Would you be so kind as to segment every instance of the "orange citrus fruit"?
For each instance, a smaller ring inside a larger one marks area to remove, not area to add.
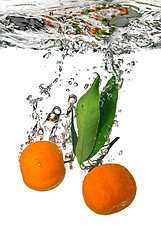
[[[63,155],[61,149],[54,143],[47,141],[38,141],[33,143],[32,143],[25,148],[22,152],[19,159],[20,163],[20,166],[24,183],[30,188],[36,190],[43,191],[52,189],[56,187],[63,181],[65,174],[65,168],[63,159]]]
[[[129,206],[132,202],[135,197],[137,188],[136,183],[133,177],[129,171],[123,166],[118,164],[105,164],[94,168],[85,176],[82,187],[82,191],[84,200],[87,206],[93,211],[98,214],[106,215],[115,213],[120,211]]]

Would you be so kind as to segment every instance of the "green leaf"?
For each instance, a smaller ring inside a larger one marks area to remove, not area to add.
[[[73,152],[76,156],[76,147],[78,139],[77,134],[75,130],[74,123],[73,110],[72,108],[71,115],[71,128],[72,140]]]
[[[111,34],[117,29],[114,27],[110,27],[109,32],[109,34]]]
[[[106,33],[106,30],[100,29],[99,28],[98,34],[102,35]]]
[[[99,123],[97,135],[94,148],[93,149],[93,150],[89,156],[88,159],[92,158],[104,145],[107,140],[108,140],[109,134],[113,124],[115,116],[117,102],[118,96],[118,85],[116,82],[116,78],[113,76],[108,82],[103,90],[101,94],[100,101],[100,121]]]
[[[93,9],[87,9],[86,8],[85,13],[93,12]]]
[[[110,21],[108,19],[104,18],[103,20],[102,18],[102,24],[106,26],[109,26],[110,25]]]
[[[72,23],[73,28],[75,29],[75,33],[78,34],[82,33],[81,32],[81,30],[77,23]]]
[[[86,161],[88,157],[92,151],[95,143],[100,116],[100,112],[99,105],[100,99],[99,88],[100,76],[97,76],[94,81],[91,87],[79,100],[77,104],[76,111],[76,118],[78,130],[78,140],[76,148],[76,156],[79,164],[81,164],[85,161]]]

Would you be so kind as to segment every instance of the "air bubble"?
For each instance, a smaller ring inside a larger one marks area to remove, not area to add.
[[[59,106],[55,106],[52,111],[52,113],[57,114],[55,115],[60,115],[61,113],[61,108]]]
[[[89,86],[89,84],[85,84],[84,87],[85,91]]]
[[[39,135],[43,135],[44,133],[44,132],[43,128],[39,128],[38,133]]]
[[[58,78],[56,78],[53,82],[53,84],[57,83],[58,82]]]
[[[78,86],[78,83],[76,82],[75,81],[73,85],[76,87]]]
[[[35,120],[38,120],[39,118],[39,117],[38,113],[34,111],[32,114],[32,118]]]
[[[49,15],[52,16],[53,16],[53,11],[50,11]]]
[[[121,149],[119,152],[119,155],[122,155],[123,153],[123,151]]]
[[[72,85],[72,81],[68,81],[68,84],[71,85]]]
[[[114,120],[113,124],[115,127],[119,127],[118,121],[116,120]]]
[[[70,96],[69,94],[68,101],[69,105],[73,106],[77,101],[77,99],[76,95],[72,94]]]
[[[32,97],[32,95],[29,95],[26,99],[27,101],[31,101]]]
[[[62,72],[62,66],[59,66],[59,72]]]

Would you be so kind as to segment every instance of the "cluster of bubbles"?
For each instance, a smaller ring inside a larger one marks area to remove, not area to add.
[[[55,78],[51,83],[46,86],[43,83],[39,85],[39,97],[34,98],[34,96],[30,95],[26,98],[31,107],[31,117],[33,121],[33,125],[27,133],[27,141],[21,146],[21,150],[25,148],[27,144],[40,140],[48,140],[55,143],[62,148],[65,157],[65,161],[71,163],[68,165],[72,168],[71,160],[73,159],[73,152],[71,132],[71,110],[74,109],[74,115],[75,127],[76,125],[76,106],[78,99],[77,95],[77,91],[82,90],[85,92],[89,89],[92,83],[93,79],[88,79],[88,83],[86,80],[85,84],[82,84],[82,89],[77,82],[77,77],[79,73],[75,77],[71,78],[67,81],[67,86],[66,91],[67,101],[66,106],[54,105],[54,100],[52,100],[54,95],[54,91],[57,91],[58,85],[60,82],[62,85],[61,73],[59,77]],[[135,63],[133,60],[127,64],[127,72],[130,72]],[[48,113],[46,108],[42,106],[44,101],[45,102],[52,107]],[[99,153],[98,157],[105,154],[108,148],[104,147]],[[116,119],[114,121],[113,127],[118,127],[119,125],[116,115]],[[124,61],[118,58],[118,63],[120,68]],[[109,137],[107,144],[111,143]],[[118,154],[120,156],[122,155],[121,150]],[[121,108],[118,112],[118,115],[121,111]],[[63,69],[63,65],[61,61],[61,65]],[[95,66],[92,70],[96,70]],[[60,94],[64,94],[64,93],[60,91]],[[60,90],[62,89],[60,85]]]
[[[49,88],[44,88],[43,87],[44,91],[42,91],[42,83],[39,87],[40,89],[40,93],[41,97],[35,98],[31,95],[30,95],[26,98],[32,108],[32,112],[31,117],[33,121],[33,126],[27,132],[27,141],[23,144],[21,146],[21,150],[23,150],[26,146],[27,145],[35,141],[48,140],[55,143],[62,148],[65,155],[65,157],[66,161],[70,160],[73,156],[72,150],[71,127],[71,110],[76,108],[77,99],[76,95],[72,94],[69,95],[68,100],[68,108],[64,109],[59,106],[54,106],[50,112],[45,112],[45,110],[39,106],[42,101],[49,100],[49,97],[51,97]]]

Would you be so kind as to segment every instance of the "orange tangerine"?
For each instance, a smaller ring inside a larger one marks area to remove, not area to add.
[[[49,190],[54,188],[58,186],[63,180],[66,172],[63,159],[63,155],[61,149],[54,143],[47,141],[38,141],[33,143],[32,143],[25,148],[21,153],[19,161],[20,161],[20,166],[24,183],[30,188],[35,190],[42,191]]]
[[[84,200],[87,206],[93,211],[98,214],[106,215],[116,213],[122,210],[127,207],[131,204],[135,197],[137,188],[136,183],[133,177],[129,171],[123,166],[118,164],[105,164],[94,168],[85,176],[82,187],[82,191]]]

